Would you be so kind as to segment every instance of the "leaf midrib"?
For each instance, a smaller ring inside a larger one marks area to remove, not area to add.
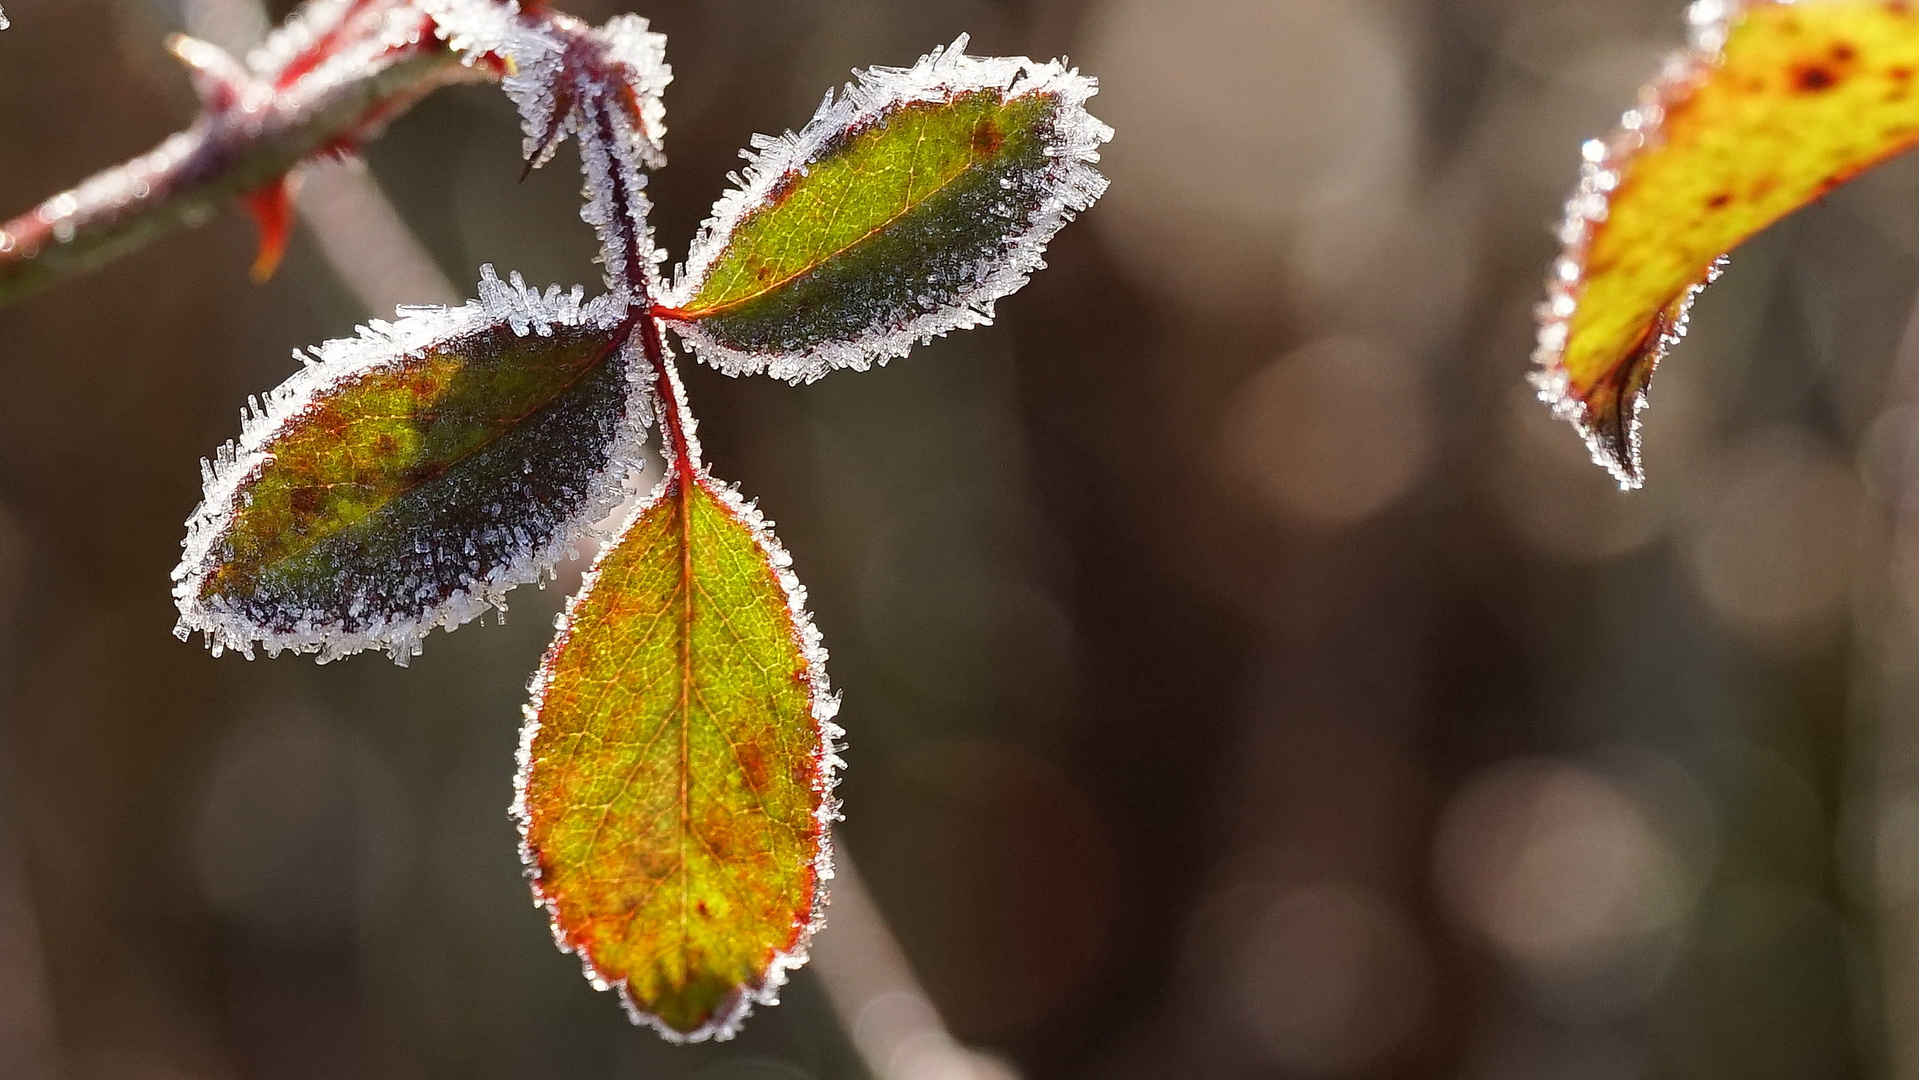
[[[305,555],[318,545],[335,539],[407,496],[438,481],[462,463],[491,447],[531,417],[549,408],[597,370],[623,340],[624,332],[616,332],[596,356],[581,367],[574,377],[561,384],[541,402],[517,416],[507,418],[495,424],[496,432],[438,467],[429,474],[396,489],[393,494],[330,532],[306,537],[274,558],[272,562],[283,564]]]
[[[680,724],[679,799],[680,807],[680,827],[678,841],[681,884],[680,924],[682,957],[691,951],[690,902],[691,871],[687,861],[687,844],[691,831],[690,782],[690,700],[693,676],[692,638],[694,605],[694,584],[692,563],[691,488],[696,481],[682,460],[680,464],[681,475],[677,484],[680,503],[681,558],[680,562],[682,599],[680,631],[680,674],[678,712]]]
[[[920,198],[907,204],[866,232],[841,246],[816,258],[800,269],[755,291],[725,302],[700,308],[683,309],[675,314],[687,319],[700,319],[722,314],[781,290],[793,282],[814,273],[831,261],[864,244],[891,227],[908,214],[929,202],[990,157],[980,155],[969,147],[968,157],[963,165]],[[910,190],[912,176],[909,171],[908,184]],[[1010,105],[1010,100],[1000,106]],[[924,142],[923,132],[919,141]]]

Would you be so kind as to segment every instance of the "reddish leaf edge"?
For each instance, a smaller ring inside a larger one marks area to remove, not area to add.
[[[636,506],[594,560],[555,623],[556,633],[530,683],[516,759],[515,794],[509,814],[519,834],[519,854],[537,906],[545,911],[556,948],[579,959],[585,980],[597,991],[615,991],[630,1022],[652,1028],[666,1041],[680,1044],[733,1039],[756,1006],[774,1007],[791,973],[808,963],[812,939],[825,925],[834,868],[831,824],[844,819],[835,793],[843,763],[845,730],[835,722],[842,698],[832,691],[826,669],[828,651],[807,607],[807,591],[791,568],[792,558],[773,532],[773,524],[734,485],[716,480],[704,464],[679,373],[666,353],[656,325],[644,325],[634,332],[653,361],[658,385],[652,400],[668,458],[666,474]],[[740,985],[705,1024],[692,1031],[681,1031],[639,1005],[629,993],[626,979],[610,979],[600,971],[586,948],[573,940],[562,923],[558,899],[543,892],[539,858],[530,841],[531,815],[527,800],[536,739],[554,665],[570,639],[576,609],[594,589],[605,561],[645,513],[684,486],[697,484],[712,495],[749,531],[785,595],[793,639],[804,661],[813,721],[818,735],[814,817],[820,828],[820,849],[812,861],[814,884],[809,913],[786,947],[776,949],[760,980]]]
[[[1745,12],[1751,0],[1696,0],[1688,9],[1689,44],[1668,55],[1655,79],[1639,91],[1637,106],[1625,112],[1613,133],[1604,139],[1589,139],[1582,145],[1580,178],[1555,233],[1563,248],[1546,279],[1547,299],[1535,308],[1537,331],[1529,379],[1541,400],[1579,433],[1594,463],[1607,470],[1623,491],[1644,486],[1641,427],[1650,379],[1658,363],[1686,335],[1691,307],[1701,291],[1722,273],[1728,257],[1723,253],[1705,269],[1700,280],[1671,299],[1661,310],[1649,315],[1640,347],[1613,367],[1599,385],[1609,389],[1605,401],[1594,401],[1575,392],[1563,363],[1573,317],[1586,285],[1586,262],[1594,232],[1606,219],[1611,192],[1619,186],[1633,158],[1659,141],[1666,112],[1690,96],[1717,67],[1732,24]]]

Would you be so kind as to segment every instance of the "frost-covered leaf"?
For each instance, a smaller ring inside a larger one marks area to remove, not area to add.
[[[403,309],[400,319],[318,347],[306,367],[244,413],[243,435],[203,467],[206,497],[189,522],[183,560],[174,573],[182,639],[200,630],[213,650],[318,652],[323,661],[377,645],[403,663],[433,626],[458,626],[550,568],[619,497],[620,482],[637,459],[645,416],[644,363],[628,345],[627,313],[608,296],[582,305],[580,290],[539,292],[500,282],[486,267],[479,300],[458,309]]]
[[[804,597],[766,523],[737,494],[691,466],[677,469],[599,559],[566,615],[536,679],[522,744],[518,816],[536,896],[548,907],[559,946],[579,954],[594,986],[618,986],[631,1015],[674,1040],[730,1036],[753,1003],[773,1004],[787,970],[800,964],[823,911],[837,735],[818,637],[804,610]]]
[[[600,235],[609,286],[617,290],[647,289],[650,284],[635,277],[651,275],[655,264],[641,167],[663,166],[664,110],[661,95],[673,76],[664,59],[665,37],[649,30],[645,18],[621,14],[597,29],[569,16],[551,12],[521,13],[517,4],[495,0],[421,0],[441,35],[472,62],[495,56],[508,65],[503,86],[520,111],[528,167],[543,165],[569,134],[579,140],[586,178],[582,216]]]
[[[1567,248],[1549,277],[1549,298],[1541,310],[1537,382],[1544,397],[1579,428],[1595,456],[1627,488],[1641,483],[1637,418],[1652,369],[1684,331],[1690,299],[1714,276],[1719,259],[1738,243],[1872,165],[1919,142],[1919,12],[1903,0],[1701,0],[1692,7],[1693,48],[1673,59],[1611,139],[1587,143],[1581,185],[1569,203],[1561,237]]]
[[[1084,110],[1097,83],[1056,62],[968,57],[964,37],[907,69],[877,68],[861,73],[836,101],[830,96],[799,134],[757,139],[741,186],[723,196],[697,240],[662,313],[707,361],[734,375],[767,371],[779,378],[813,380],[835,367],[863,368],[905,354],[916,341],[991,321],[995,301],[1024,285],[1057,230],[1104,193],[1105,181],[1092,166],[1112,130]]]

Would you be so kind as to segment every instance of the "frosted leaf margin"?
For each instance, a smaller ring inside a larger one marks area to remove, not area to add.
[[[950,46],[933,50],[909,68],[881,67],[859,70],[836,98],[830,91],[808,123],[797,133],[753,137],[744,175],[734,174],[735,187],[723,194],[698,233],[662,304],[679,308],[695,296],[744,217],[768,205],[782,176],[807,169],[840,136],[906,104],[947,101],[957,92],[996,90],[1006,99],[1034,92],[1056,95],[1060,105],[1050,146],[1049,196],[1033,214],[1001,260],[976,267],[974,281],[942,307],[897,325],[877,327],[864,335],[798,352],[748,351],[728,346],[701,330],[697,322],[663,319],[705,362],[732,376],[766,373],[793,383],[811,382],[838,368],[862,370],[906,355],[915,343],[993,322],[995,301],[1018,290],[1042,267],[1046,244],[1075,216],[1091,206],[1106,190],[1107,180],[1093,166],[1100,160],[1099,146],[1112,138],[1113,129],[1088,113],[1084,103],[1098,92],[1097,80],[1057,60],[1039,63],[1025,57],[974,57],[963,52],[970,38],[962,33]]]
[[[828,653],[807,605],[807,590],[791,568],[792,558],[773,532],[773,525],[735,486],[715,481],[699,459],[699,449],[677,372],[669,357],[665,365],[683,427],[689,457],[684,471],[669,461],[666,473],[645,499],[637,504],[615,534],[619,538],[603,547],[555,623],[557,632],[531,682],[518,751],[514,799],[509,814],[518,829],[521,860],[538,905],[546,911],[553,940],[560,951],[577,956],[588,984],[601,991],[614,990],[631,1022],[649,1026],[670,1043],[725,1041],[735,1036],[755,1006],[775,1006],[791,972],[808,962],[813,936],[825,926],[830,882],[835,876],[831,825],[843,818],[835,790],[843,763],[845,730],[835,722],[842,700],[832,691],[826,669]],[[645,513],[687,476],[709,489],[750,532],[785,595],[794,640],[804,660],[820,767],[815,787],[818,804],[812,813],[821,830],[820,849],[813,861],[816,888],[808,918],[790,949],[777,950],[757,983],[742,985],[708,1023],[692,1032],[680,1032],[637,1004],[627,991],[626,980],[605,978],[585,949],[572,943],[562,923],[557,901],[542,892],[538,858],[528,838],[532,823],[526,795],[533,765],[533,748],[558,652],[570,639],[576,610],[596,585],[604,562]],[[664,410],[673,406],[654,397],[662,428],[666,426]]]
[[[1613,134],[1605,139],[1590,139],[1582,145],[1579,183],[1565,205],[1556,236],[1563,246],[1546,279],[1547,299],[1535,307],[1537,330],[1530,380],[1541,400],[1580,434],[1594,463],[1606,469],[1624,491],[1643,486],[1641,428],[1648,397],[1643,386],[1623,403],[1625,439],[1620,445],[1592,424],[1586,402],[1573,390],[1563,361],[1572,321],[1586,283],[1586,262],[1594,232],[1608,217],[1611,193],[1621,185],[1634,157],[1659,145],[1667,111],[1690,96],[1719,66],[1730,29],[1745,13],[1758,7],[1791,5],[1795,0],[1696,0],[1687,8],[1688,46],[1667,56],[1656,78],[1639,91],[1637,105],[1625,113]],[[1713,263],[1703,280],[1689,287],[1678,299],[1673,316],[1650,348],[1649,373],[1688,332],[1690,307],[1701,291],[1721,274],[1727,261],[1723,255]]]
[[[174,632],[183,642],[198,631],[216,657],[230,648],[253,660],[256,646],[270,655],[312,653],[323,663],[378,646],[401,666],[421,652],[424,637],[437,627],[456,628],[491,609],[506,610],[505,594],[519,585],[537,581],[593,534],[592,527],[624,499],[626,478],[639,472],[650,406],[649,368],[631,334],[619,347],[626,350],[629,375],[627,419],[609,446],[607,464],[589,480],[587,497],[544,544],[526,544],[513,559],[493,567],[420,614],[382,617],[363,630],[350,633],[339,620],[303,620],[293,632],[275,632],[220,604],[202,604],[198,588],[219,561],[218,544],[232,524],[242,487],[258,475],[269,457],[265,448],[314,404],[353,376],[395,367],[442,342],[490,329],[509,331],[518,337],[551,336],[558,326],[584,326],[616,331],[627,318],[626,305],[608,294],[583,303],[583,288],[563,293],[556,284],[543,293],[527,286],[516,271],[503,283],[490,264],[482,266],[478,299],[457,308],[400,307],[394,322],[374,320],[358,328],[356,337],[329,341],[295,357],[306,366],[262,398],[251,398],[242,412],[242,435],[202,461],[203,499],[188,520],[181,561],[171,573],[179,616]]]
[[[673,75],[665,60],[665,36],[649,30],[646,19],[625,13],[594,30],[573,17],[556,14],[523,15],[512,0],[422,0],[441,37],[471,65],[488,56],[504,57],[511,65],[501,84],[522,115],[523,155],[533,168],[547,163],[568,134],[579,139],[584,180],[581,218],[596,229],[608,288],[629,296],[657,293],[657,255],[651,231],[644,169],[663,166],[664,110],[662,95]],[[608,91],[618,85],[630,90],[637,111]]]

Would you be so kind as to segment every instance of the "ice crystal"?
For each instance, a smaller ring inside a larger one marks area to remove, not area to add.
[[[1091,205],[1105,190],[1107,180],[1093,167],[1113,130],[1086,111],[1085,102],[1097,92],[1097,81],[1057,61],[1037,63],[1025,57],[981,58],[966,55],[964,34],[946,48],[934,50],[909,68],[878,67],[858,72],[836,99],[830,92],[810,121],[796,134],[754,138],[744,177],[720,199],[676,275],[667,303],[679,308],[697,294],[745,220],[775,204],[820,161],[842,150],[850,136],[878,124],[908,105],[946,103],[967,92],[991,91],[1007,102],[1028,94],[1049,96],[1056,104],[1045,132],[1045,163],[1035,174],[1002,179],[1005,196],[984,215],[1006,219],[988,252],[924,251],[934,262],[916,284],[896,274],[891,293],[844,315],[847,331],[794,347],[747,347],[724,339],[693,317],[671,323],[705,361],[732,375],[766,372],[791,381],[811,381],[836,368],[862,369],[906,354],[914,344],[954,331],[992,322],[995,301],[1019,289],[1043,263],[1044,247],[1070,219]],[[1030,205],[1015,201],[1030,194]]]
[[[205,499],[190,519],[174,593],[181,615],[175,634],[203,633],[211,650],[317,652],[322,662],[378,646],[402,663],[419,652],[421,639],[436,626],[452,628],[504,603],[504,593],[549,571],[621,498],[624,478],[637,469],[648,415],[647,364],[629,340],[604,362],[619,364],[621,382],[597,405],[573,402],[565,429],[552,433],[550,443],[528,448],[523,461],[468,482],[449,481],[449,491],[404,525],[411,537],[398,554],[367,564],[368,543],[331,554],[322,594],[299,601],[206,594],[208,578],[234,556],[232,535],[253,501],[250,491],[273,461],[275,444],[370,372],[399,373],[433,351],[481,355],[531,337],[553,337],[570,329],[612,336],[623,332],[628,310],[615,296],[583,302],[583,290],[531,290],[516,274],[502,283],[490,267],[483,268],[478,299],[458,308],[401,308],[395,322],[373,321],[352,338],[329,341],[302,358],[305,368],[243,412],[243,434],[203,465]]]
[[[663,164],[664,110],[661,95],[673,76],[665,60],[665,36],[649,30],[647,20],[632,14],[618,15],[597,30],[565,15],[520,16],[517,3],[494,0],[425,0],[423,5],[450,46],[472,62],[492,54],[511,62],[503,86],[521,112],[525,156],[537,166],[550,158],[564,134],[578,134],[587,127],[592,102],[609,97],[621,86],[630,92],[637,111],[627,136],[633,149],[651,168]]]
[[[1634,156],[1657,144],[1667,111],[1692,93],[1718,63],[1731,25],[1754,0],[1697,0],[1688,8],[1689,46],[1667,57],[1656,80],[1640,90],[1638,104],[1623,115],[1616,131],[1608,139],[1591,139],[1582,145],[1579,183],[1565,205],[1557,236],[1563,247],[1547,278],[1547,299],[1536,307],[1537,332],[1531,379],[1540,399],[1578,431],[1595,463],[1607,469],[1623,489],[1639,488],[1640,431],[1646,399],[1643,386],[1621,405],[1624,414],[1617,432],[1594,426],[1585,401],[1572,391],[1563,360],[1573,318],[1586,282],[1586,262],[1594,230],[1607,219],[1611,194],[1622,184]],[[1723,257],[1715,262],[1705,278],[1687,289],[1650,343],[1649,371],[1685,336],[1690,308],[1697,295],[1720,274],[1726,262]],[[1767,4],[1791,0],[1756,0]]]
[[[665,37],[648,29],[647,20],[633,15],[619,15],[597,30],[564,15],[524,16],[515,4],[483,0],[426,0],[424,6],[451,47],[462,52],[470,63],[490,55],[505,58],[509,69],[502,85],[521,113],[524,155],[533,168],[547,162],[567,135],[579,138],[585,176],[583,217],[599,234],[609,287],[622,293],[648,288],[655,264],[641,167],[663,165],[664,109],[660,96],[673,77],[664,59]]]
[[[431,24],[410,0],[310,0],[247,55],[245,68],[277,94],[276,110],[297,112],[304,104],[340,86],[360,80],[422,52],[435,44]],[[416,88],[413,94],[423,93],[427,88]]]
[[[825,667],[829,654],[807,606],[807,591],[791,568],[792,559],[755,503],[743,497],[735,486],[715,480],[698,461],[698,449],[688,428],[690,476],[716,494],[724,506],[749,530],[782,589],[792,621],[794,640],[804,660],[813,720],[819,733],[818,756],[820,767],[813,817],[820,827],[820,848],[812,863],[819,887],[814,890],[812,908],[793,948],[777,951],[757,981],[742,985],[726,1006],[697,1031],[681,1032],[635,1004],[623,980],[608,979],[597,968],[586,949],[571,942],[556,899],[541,891],[540,859],[531,846],[527,791],[555,654],[570,637],[577,608],[596,586],[602,565],[615,546],[604,547],[556,622],[557,632],[547,656],[531,680],[517,757],[515,796],[510,812],[520,834],[520,851],[524,872],[548,916],[550,932],[559,951],[576,954],[588,983],[599,991],[615,990],[631,1022],[650,1026],[669,1042],[682,1043],[732,1039],[755,1006],[775,1006],[790,973],[807,963],[812,939],[825,924],[829,892],[825,884],[835,877],[831,826],[844,818],[835,790],[843,763],[845,729],[835,722],[842,700],[832,691]],[[685,481],[676,469],[672,469],[634,509],[617,533],[622,536],[675,484]],[[677,375],[668,367],[676,401],[684,402]],[[682,416],[689,425],[692,418],[682,409]]]

